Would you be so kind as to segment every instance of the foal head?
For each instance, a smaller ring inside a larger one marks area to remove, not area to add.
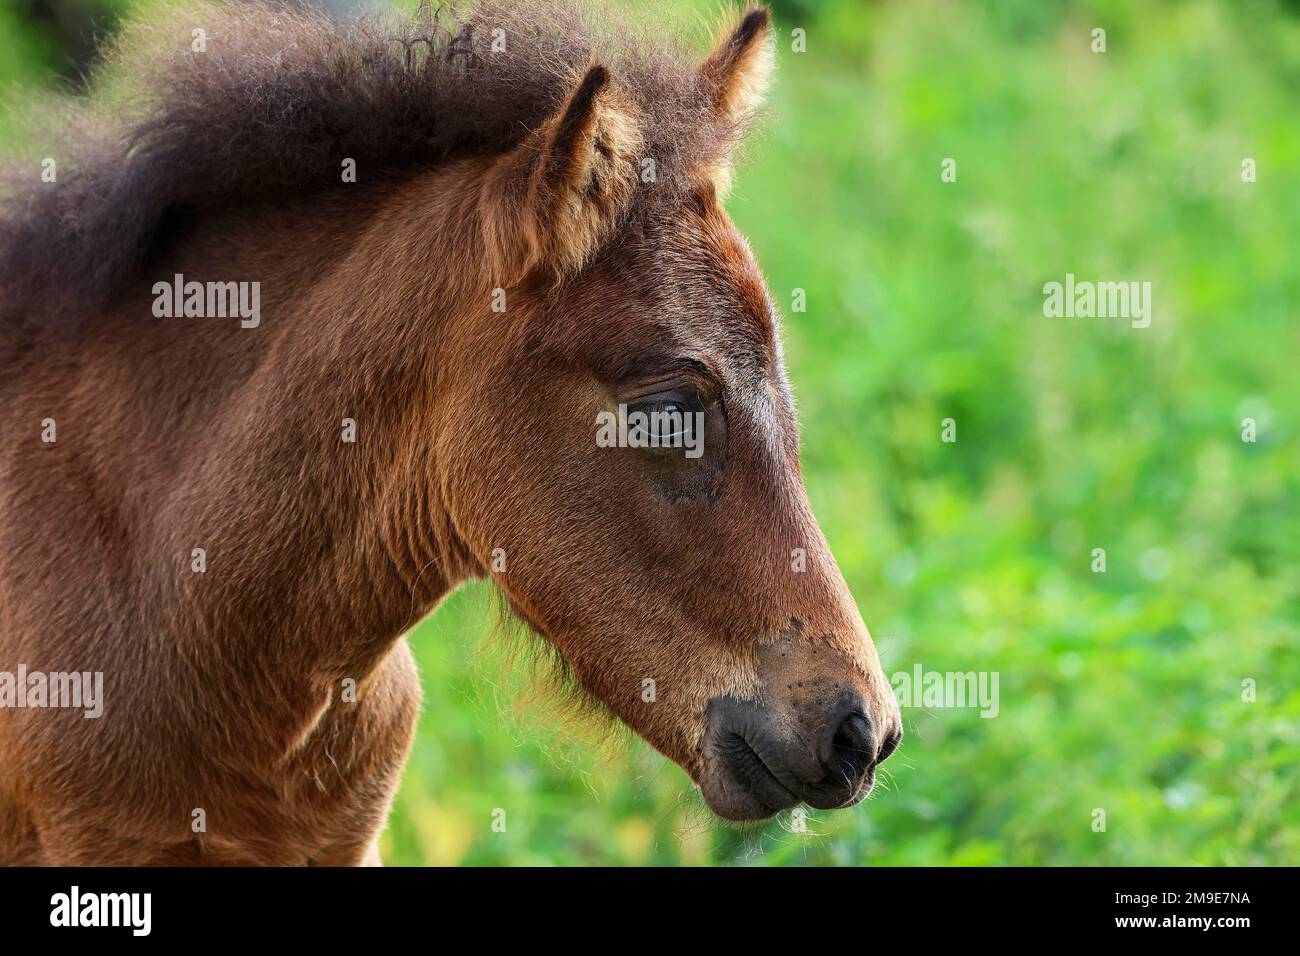
[[[803,802],[822,809],[852,805],[870,791],[874,766],[893,751],[902,735],[899,712],[862,619],[813,515],[800,477],[797,419],[782,360],[776,311],[750,250],[721,206],[726,163],[703,162],[677,188],[657,190],[644,176],[641,108],[613,72],[596,63],[578,78],[556,114],[485,170],[478,202],[485,264],[505,313],[484,302],[465,319],[460,371],[440,398],[447,425],[439,435],[440,494],[466,546],[523,620],[555,644],[581,686],[694,778],[712,809],[725,818],[754,820]],[[737,128],[758,103],[772,57],[767,13],[751,11],[695,72],[694,87],[720,129]]]

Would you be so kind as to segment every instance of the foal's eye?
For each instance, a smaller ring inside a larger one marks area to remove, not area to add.
[[[641,412],[648,417],[658,414],[662,416],[673,415],[680,417],[692,410],[685,399],[657,399],[650,401],[638,403],[630,406],[629,411]]]
[[[643,398],[628,405],[629,435],[652,447],[675,447],[685,439],[703,438],[704,406],[699,396],[693,392],[676,391]]]

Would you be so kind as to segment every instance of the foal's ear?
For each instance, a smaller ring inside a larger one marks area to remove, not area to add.
[[[597,249],[629,201],[636,186],[637,159],[642,147],[642,137],[631,102],[620,92],[604,65],[592,64],[570,93],[559,110],[508,154],[498,160],[488,176],[480,203],[487,244],[496,274],[503,283],[516,281],[538,266],[549,266],[557,276],[580,268]]]
[[[774,63],[774,39],[771,28],[769,11],[763,6],[747,11],[736,25],[728,30],[724,28],[725,36],[699,68],[699,77],[715,108],[729,120],[744,121],[760,106],[769,85]]]
[[[769,11],[764,7],[749,9],[737,22],[730,20],[724,22],[722,31],[723,37],[697,71],[698,80],[716,113],[727,123],[742,127],[760,107],[769,87],[774,64],[775,39],[771,28]],[[720,164],[703,172],[706,177],[712,180],[719,194],[725,194],[730,183],[730,158],[725,156]]]

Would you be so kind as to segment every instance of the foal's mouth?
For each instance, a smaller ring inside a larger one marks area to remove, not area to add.
[[[843,779],[848,791],[836,786],[806,786],[798,782],[788,786],[755,746],[740,733],[732,733],[718,747],[719,756],[724,760],[730,777],[744,788],[745,794],[759,812],[754,816],[762,818],[805,803],[818,809],[843,809],[856,805],[866,798],[875,786],[875,768],[870,768],[860,777],[855,780],[846,772]]]
[[[711,701],[705,713],[708,726],[705,748],[709,761],[697,783],[710,807],[721,817],[734,820],[759,820],[803,803],[816,810],[837,810],[859,804],[875,786],[875,766],[893,751],[901,732],[888,717],[884,720],[868,718],[862,697],[851,691],[817,699],[821,706],[817,719],[791,728],[790,711],[756,700],[742,700],[724,695]]]
[[[733,733],[719,749],[725,753],[730,772],[736,780],[745,786],[751,797],[767,811],[768,816],[801,803],[800,798],[785,786],[756,749],[740,733]]]

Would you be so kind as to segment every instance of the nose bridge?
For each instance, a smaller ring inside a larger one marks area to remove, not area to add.
[[[841,675],[846,671],[856,671],[869,693],[883,677],[877,653],[866,625],[840,570],[815,521],[809,515],[811,526],[804,537],[808,544],[805,563],[792,559],[783,608],[788,617],[791,631],[803,638],[808,647],[800,652],[796,644],[785,647],[788,656],[803,658],[803,667],[826,677]]]
[[[837,647],[869,672],[871,666],[870,637],[845,580],[812,509],[801,479],[796,472],[787,472],[775,493],[784,499],[774,513],[782,516],[768,527],[779,527],[778,536],[785,539],[788,550],[782,556],[788,562],[780,585],[782,610],[794,628],[809,637],[819,637]]]
[[[775,700],[806,701],[811,710],[829,711],[839,695],[856,694],[864,708],[885,712],[893,702],[874,644],[832,551],[813,512],[793,450],[775,441],[763,445],[763,480],[749,483],[762,496],[750,513],[751,542],[777,551],[779,573],[767,576],[761,602],[765,621],[781,630],[775,640],[758,648],[755,661],[760,677]],[[780,420],[779,407],[772,412]]]

